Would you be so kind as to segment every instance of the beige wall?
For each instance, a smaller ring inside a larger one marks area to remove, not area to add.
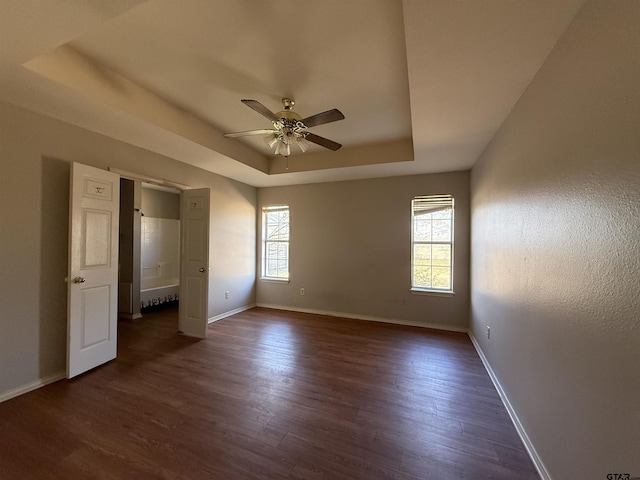
[[[156,218],[175,219],[180,220],[180,198],[179,193],[169,192],[143,186],[141,189],[141,211],[146,216]]]
[[[3,207],[0,211],[0,253],[0,398],[57,375],[65,369],[66,353],[66,293],[69,165],[74,161],[102,168],[114,167],[156,178],[161,177],[193,187],[210,187],[213,206],[211,220],[215,234],[211,244],[210,318],[255,303],[255,219],[256,189],[251,187],[35,113],[0,103],[0,197]],[[224,300],[225,289],[234,292],[229,300]]]
[[[261,188],[258,192],[259,207],[280,204],[289,204],[291,219],[290,262],[290,284],[277,284],[259,281],[257,289],[258,304],[274,305],[296,309],[376,318],[424,325],[429,324],[465,329],[468,325],[469,233],[469,172],[443,174],[410,176],[281,187]],[[411,200],[415,195],[454,194],[456,203],[455,220],[455,249],[454,296],[417,295],[410,293],[410,262]],[[305,296],[300,296],[300,288],[305,288]]]
[[[551,478],[559,480],[583,478],[605,479],[609,473],[624,472],[640,477],[640,27],[640,1],[598,1],[587,2],[542,68],[472,172],[472,331]],[[491,326],[491,339],[486,339],[485,326]]]

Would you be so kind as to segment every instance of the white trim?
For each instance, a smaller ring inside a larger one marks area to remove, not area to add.
[[[415,295],[435,296],[446,297],[451,297],[455,295],[455,291],[435,290],[429,290],[425,289],[411,288],[410,290],[410,294]]]
[[[155,184],[156,183],[149,183],[145,181],[142,181],[142,188],[144,188],[156,190],[177,195],[180,195],[182,189],[179,189],[175,187]]]
[[[290,283],[290,279],[288,278],[265,277],[259,277],[260,282],[268,283],[281,284],[286,284]]]
[[[111,172],[119,174],[120,176],[131,180],[135,180],[143,182],[160,186],[167,187],[180,190],[188,190],[192,188],[188,185],[168,180],[151,177],[145,175],[119,169],[114,167],[110,167],[107,169]]]
[[[249,304],[251,305],[246,305],[224,313],[215,316],[208,319],[208,324],[210,324],[228,317],[233,315],[250,309],[256,306],[256,304]]]
[[[44,378],[39,379],[33,382],[0,394],[0,403],[16,397],[27,393],[49,384],[66,378],[66,372],[60,372]]]
[[[524,428],[511,404],[498,379],[491,367],[479,344],[476,340],[470,329],[468,334],[478,354],[504,405],[521,440],[542,480],[552,480],[552,478],[544,465],[533,444],[529,438]]]
[[[468,331],[466,327],[460,327],[442,324],[428,323],[399,319],[394,319],[364,315],[343,312],[329,311],[314,309],[301,308],[292,306],[258,303],[258,307],[307,313],[361,320],[400,325],[435,329],[454,332],[467,333]]]

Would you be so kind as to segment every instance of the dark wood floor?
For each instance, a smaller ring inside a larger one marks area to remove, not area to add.
[[[539,479],[467,335],[257,308],[210,325],[208,339],[200,341],[177,334],[177,310],[173,308],[133,321],[119,321],[119,359],[70,381],[61,381],[0,404],[0,479],[217,479],[224,480],[299,479],[364,480],[393,479]]]

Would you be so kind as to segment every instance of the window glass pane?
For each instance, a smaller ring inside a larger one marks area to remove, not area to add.
[[[431,241],[431,221],[428,215],[424,215],[415,218],[414,223],[414,241]]]
[[[277,254],[278,258],[282,258],[287,259],[288,257],[288,243],[280,242],[277,245]]]
[[[451,221],[447,219],[447,220],[432,220],[433,241],[451,241]]]
[[[432,270],[432,288],[446,289],[450,289],[450,277],[451,279],[450,270],[448,267],[436,267],[434,266]]]
[[[273,242],[267,242],[266,245],[267,258],[275,257],[277,254],[277,243]]]
[[[431,260],[432,254],[431,250],[432,248],[431,244],[414,244],[414,265],[431,265]]]
[[[266,227],[266,239],[269,240],[277,239],[277,236],[278,228],[277,224],[267,224]]]
[[[440,266],[449,267],[451,264],[451,249],[450,245],[440,245],[436,244],[432,246],[432,264],[435,266]]]
[[[433,219],[450,219],[451,217],[452,209],[450,208],[442,208],[444,209],[437,210],[432,213]]]
[[[421,288],[431,288],[431,266],[414,266],[414,286]]]
[[[274,220],[274,221],[281,222],[288,222],[288,211],[284,210],[273,212],[272,213]]]
[[[277,265],[277,277],[282,278],[288,278],[288,261],[284,259],[279,259]]]
[[[278,276],[277,275],[277,260],[274,260],[268,259],[266,263],[266,271],[265,276],[274,277]]]
[[[273,225],[267,225],[267,240],[279,240],[284,241],[288,240],[288,228],[280,224]]]

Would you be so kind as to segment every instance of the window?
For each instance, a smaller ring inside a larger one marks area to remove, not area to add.
[[[262,215],[262,227],[263,232],[262,243],[262,278],[280,280],[289,280],[289,206],[271,206],[263,208]]]
[[[412,201],[412,253],[411,260],[412,290],[416,291],[453,292],[454,211],[454,198],[449,195],[439,195],[437,196],[417,196]]]

